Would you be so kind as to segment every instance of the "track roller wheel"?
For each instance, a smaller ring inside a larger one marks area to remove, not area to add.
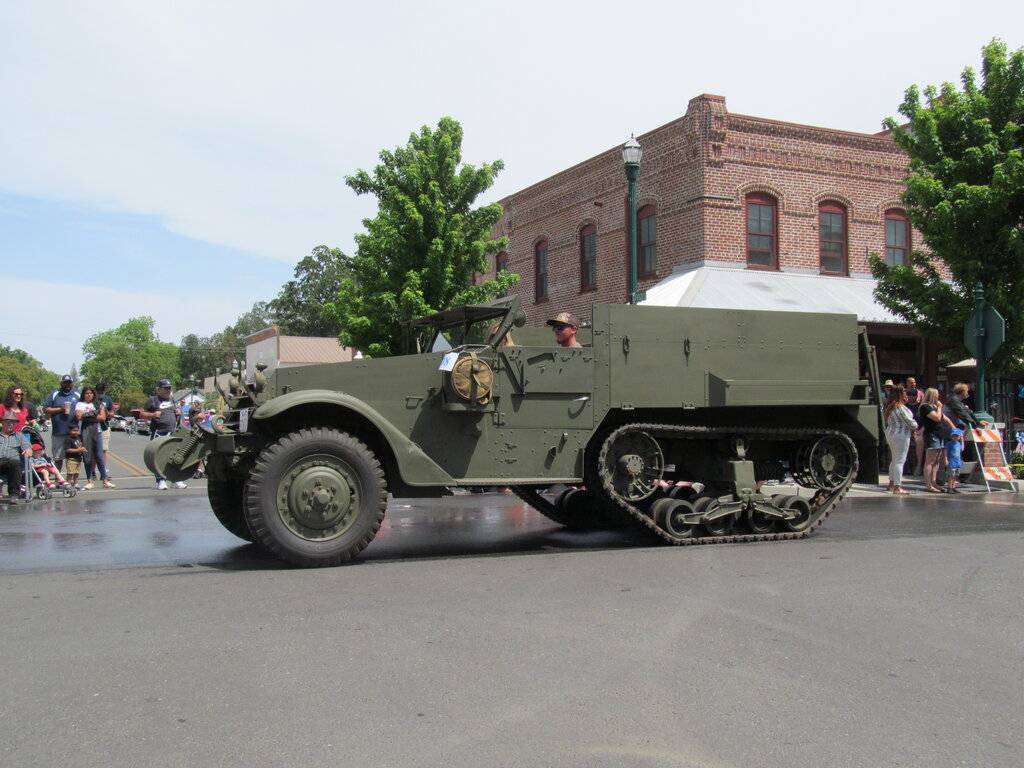
[[[762,513],[752,508],[744,514],[744,522],[751,533],[758,534],[766,534],[774,531],[777,519]]]
[[[702,525],[710,536],[722,536],[729,535],[733,530],[735,519],[733,515],[727,515],[708,521],[704,521]],[[719,506],[718,500],[712,497],[706,496],[701,496],[694,504],[694,510],[703,516],[714,512]]]
[[[651,508],[651,513],[658,526],[673,538],[679,540],[690,538],[694,535],[696,526],[685,521],[685,515],[692,515],[695,511],[694,506],[687,501],[681,499],[663,498],[656,501]]]
[[[783,526],[788,530],[792,532],[803,532],[809,528],[811,520],[811,506],[807,499],[802,498],[798,496],[791,496],[780,506],[797,514],[796,518],[783,521]]]

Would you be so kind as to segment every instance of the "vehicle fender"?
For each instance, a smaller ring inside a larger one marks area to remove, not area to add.
[[[363,401],[347,393],[329,390],[310,389],[290,392],[274,398],[258,407],[250,417],[257,420],[267,420],[281,415],[294,408],[305,405],[333,405],[356,413],[368,420],[381,434],[388,444],[393,454],[402,480],[410,486],[434,486],[455,484],[455,480],[429,457],[418,446],[373,408]]]

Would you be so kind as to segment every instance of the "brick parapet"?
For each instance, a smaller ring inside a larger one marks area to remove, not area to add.
[[[885,250],[885,210],[902,207],[898,200],[907,168],[906,158],[889,137],[815,127],[728,113],[724,97],[704,93],[690,100],[685,115],[638,137],[644,151],[637,205],[654,204],[657,217],[657,275],[639,282],[643,288],[665,277],[677,266],[705,262],[746,265],[745,195],[761,191],[777,198],[779,265],[783,270],[819,271],[817,204],[828,199],[847,207],[848,269],[852,276],[868,273],[868,254]],[[588,317],[590,303],[626,301],[628,273],[626,242],[625,182],[620,147],[615,147],[501,200],[505,212],[493,234],[509,236],[509,268],[523,276],[515,291],[522,296],[530,322],[538,322],[554,306]],[[580,292],[579,230],[589,222],[597,227],[597,290]],[[549,242],[549,300],[534,308],[533,246],[544,235]]]

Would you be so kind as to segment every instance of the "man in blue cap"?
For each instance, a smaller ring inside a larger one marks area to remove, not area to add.
[[[62,470],[65,457],[65,445],[70,425],[77,422],[75,414],[75,407],[81,396],[74,389],[74,381],[71,376],[65,374],[61,379],[59,389],[52,392],[47,398],[44,404],[44,413],[52,418],[51,457],[58,470]]]
[[[139,413],[140,417],[150,420],[150,440],[165,436],[176,430],[180,417],[180,412],[176,407],[171,391],[171,382],[167,379],[161,379],[157,385],[156,394],[148,399]],[[165,478],[155,475],[157,489],[166,490],[168,486]],[[173,488],[186,488],[187,484],[183,482],[173,482]]]

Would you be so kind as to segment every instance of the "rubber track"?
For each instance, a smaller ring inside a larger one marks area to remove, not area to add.
[[[853,442],[845,433],[835,430],[788,428],[781,429],[771,428],[709,427],[646,423],[630,423],[613,430],[602,444],[598,456],[598,472],[606,500],[614,503],[637,522],[666,542],[677,546],[804,539],[822,523],[846,495],[858,473],[859,459]],[[697,536],[681,539],[674,538],[657,525],[655,521],[641,510],[621,498],[614,492],[611,475],[606,468],[607,451],[618,436],[631,431],[649,432],[654,436],[668,436],[676,438],[700,440],[735,437],[756,437],[766,440],[790,441],[834,436],[849,444],[855,459],[849,481],[837,490],[829,491],[819,489],[810,500],[812,518],[808,528],[799,532],[775,532],[763,534],[733,534],[722,536]]]

